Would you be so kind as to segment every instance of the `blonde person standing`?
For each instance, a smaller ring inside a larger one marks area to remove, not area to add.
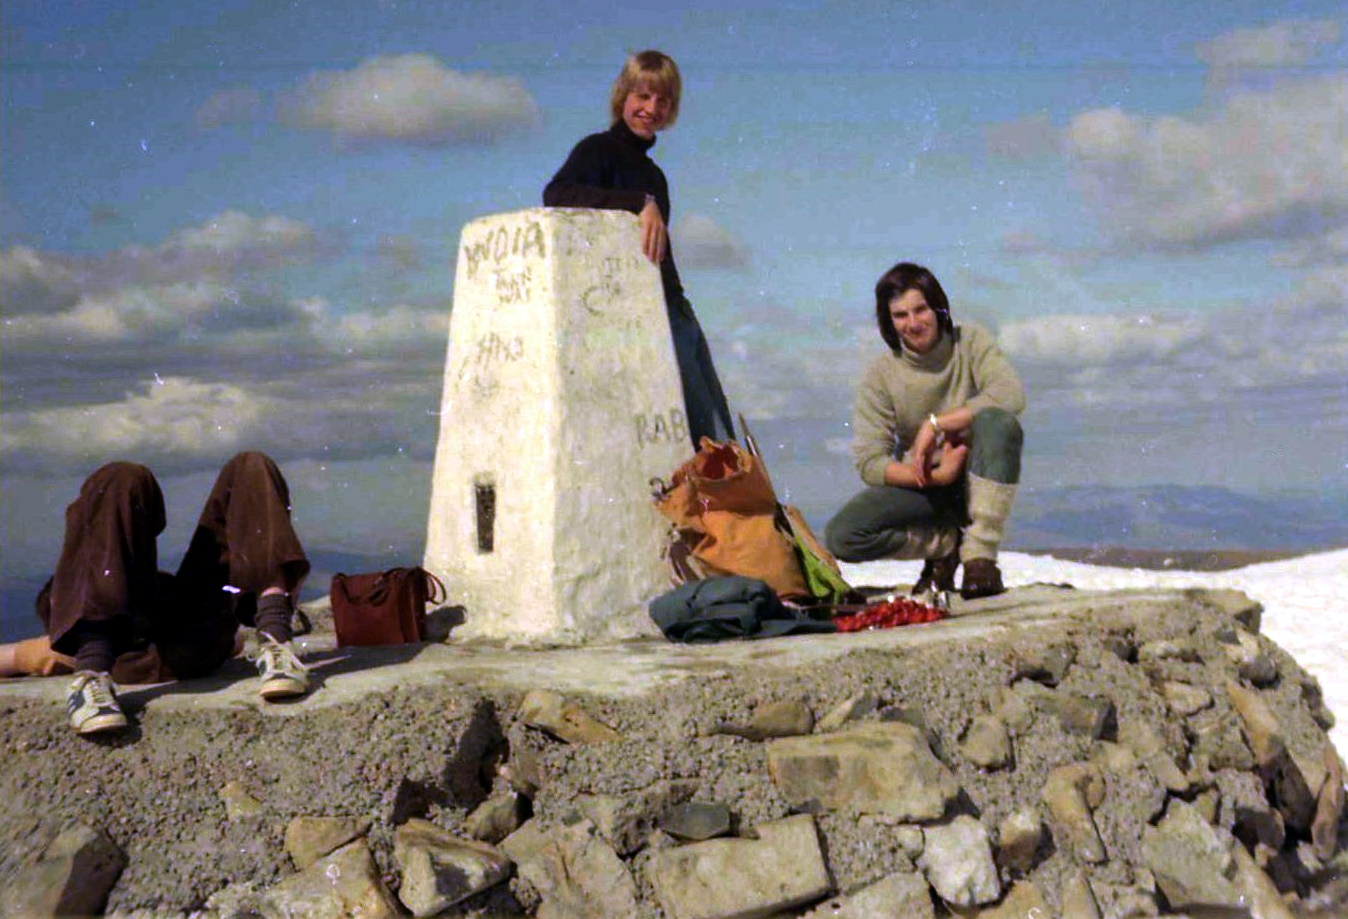
[[[956,569],[963,563],[962,596],[968,600],[1005,591],[997,559],[1019,480],[1023,433],[1017,417],[1026,403],[1021,381],[986,329],[972,323],[954,324],[945,292],[931,271],[914,263],[899,263],[882,276],[876,286],[876,321],[887,350],[870,363],[860,386],[853,416],[855,466],[867,488],[851,499],[826,526],[826,543],[841,560],[856,562],[883,559],[925,559],[914,594],[953,591]]]
[[[676,62],[660,51],[648,50],[629,56],[612,87],[609,110],[612,125],[605,131],[587,136],[578,143],[542,193],[545,206],[626,210],[638,215],[643,253],[660,268],[670,328],[680,373],[692,446],[696,449],[702,435],[722,441],[735,437],[731,415],[702,329],[684,292],[674,260],[668,234],[671,206],[667,180],[661,168],[648,156],[659,132],[672,126],[678,117],[681,94],[681,78]]]

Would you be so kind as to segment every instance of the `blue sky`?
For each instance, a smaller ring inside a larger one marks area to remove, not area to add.
[[[423,530],[458,231],[472,217],[538,205],[541,188],[579,137],[606,126],[606,91],[625,53],[655,45],[678,59],[686,79],[683,113],[653,151],[672,181],[675,253],[736,409],[765,434],[775,480],[792,496],[821,508],[852,490],[846,426],[859,369],[880,346],[870,318],[874,278],[900,258],[924,262],[943,280],[958,318],[992,326],[1028,383],[1026,494],[1080,484],[1206,484],[1253,492],[1293,487],[1348,495],[1348,27],[1338,2],[672,3],[647,8],[600,3],[237,2],[50,3],[9,0],[0,11],[0,565],[5,579],[50,565],[60,541],[61,511],[84,474],[113,457],[145,461],[164,478],[172,523],[161,553],[179,552],[213,469],[239,448],[263,448],[280,459],[293,483],[302,536],[312,545],[415,557]]]

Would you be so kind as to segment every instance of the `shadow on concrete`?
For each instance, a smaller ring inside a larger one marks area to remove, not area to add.
[[[304,701],[322,688],[326,680],[336,676],[377,669],[395,667],[413,660],[432,643],[423,642],[400,645],[363,647],[350,647],[314,652],[303,655],[303,662],[310,668],[310,690],[306,695],[288,699],[274,700],[268,703],[269,707],[282,707]],[[230,658],[209,676],[165,683],[119,688],[118,697],[128,715],[132,716],[153,699],[172,696],[215,695],[238,685],[258,680],[258,670],[247,657]]]

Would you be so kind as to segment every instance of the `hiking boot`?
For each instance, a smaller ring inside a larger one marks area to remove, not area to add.
[[[86,735],[121,730],[129,724],[116,697],[114,685],[108,674],[89,671],[79,671],[71,684],[67,698],[67,709],[70,726],[77,734]]]
[[[964,577],[960,593],[964,599],[969,600],[1001,594],[1005,591],[1000,571],[995,560],[984,558],[975,558],[964,561]]]
[[[261,677],[259,696],[265,700],[292,698],[304,695],[309,689],[308,668],[298,660],[289,642],[281,643],[264,633],[260,635],[262,642],[255,661]]]
[[[934,592],[950,592],[955,590],[955,575],[960,563],[957,549],[944,556],[926,559],[919,578],[912,588],[911,595],[916,596]]]

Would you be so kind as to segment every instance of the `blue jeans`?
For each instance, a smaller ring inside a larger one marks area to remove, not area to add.
[[[693,448],[697,449],[702,435],[723,442],[735,437],[731,414],[715,368],[705,336],[687,298],[681,295],[670,297],[667,292],[666,297],[670,329],[681,379],[689,430]]]

